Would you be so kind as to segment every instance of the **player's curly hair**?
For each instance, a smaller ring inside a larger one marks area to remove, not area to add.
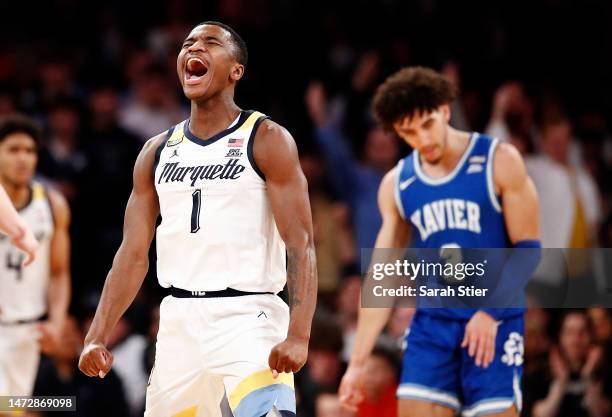
[[[20,114],[10,114],[0,118],[0,142],[4,141],[10,135],[18,133],[24,133],[33,139],[37,145],[40,144],[42,134],[42,130],[38,123],[30,118]]]
[[[373,112],[378,123],[386,129],[391,130],[395,122],[407,115],[412,115],[418,112],[426,112],[433,111],[441,105],[450,103],[456,96],[455,89],[446,77],[430,68],[417,66],[404,68],[391,75],[378,87],[373,100]]]

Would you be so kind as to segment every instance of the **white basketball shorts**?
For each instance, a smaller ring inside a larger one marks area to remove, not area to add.
[[[40,350],[38,341],[39,335],[37,331],[37,323],[27,323],[29,324],[7,325],[0,324],[0,396],[27,396],[32,395],[33,388],[38,369],[40,358]]]
[[[275,408],[284,415],[295,415],[295,397],[292,373],[282,373],[275,380],[268,365],[268,359],[271,349],[286,338],[289,320],[289,308],[278,296],[270,294],[254,294],[234,297],[212,298],[177,298],[169,296],[163,299],[160,308],[160,323],[156,346],[155,364],[151,374],[147,390],[145,417],[223,417],[230,415],[237,417],[262,417]]]

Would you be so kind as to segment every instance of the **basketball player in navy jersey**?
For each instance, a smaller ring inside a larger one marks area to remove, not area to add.
[[[293,376],[305,363],[316,296],[317,283],[310,208],[306,181],[300,167],[294,139],[285,129],[258,112],[241,110],[234,101],[234,89],[246,70],[247,52],[245,43],[232,28],[217,22],[206,22],[195,27],[185,40],[177,59],[177,70],[184,93],[191,101],[191,117],[147,142],[135,164],[133,189],[125,214],[124,237],[107,278],[96,314],[87,336],[79,367],[86,375],[103,377],[112,367],[112,355],[105,347],[116,323],[137,294],[148,268],[148,251],[154,233],[157,217],[161,215],[161,223],[157,229],[157,270],[159,283],[172,293],[162,301],[155,362],[147,391],[145,416],[217,416],[231,414],[236,417],[295,416]],[[276,295],[286,283],[288,287],[289,307]]]
[[[376,248],[402,248],[410,243],[417,248],[461,247],[466,248],[534,248],[527,251],[513,251],[504,264],[498,286],[513,289],[524,284],[537,265],[539,254],[538,198],[520,155],[512,146],[481,134],[458,131],[448,124],[450,117],[449,103],[454,99],[454,92],[448,80],[430,68],[414,67],[400,70],[385,81],[377,90],[373,106],[378,122],[395,132],[415,150],[384,177],[379,193],[379,205],[384,220],[376,241]],[[408,336],[401,381],[397,394],[400,417],[453,416],[460,412],[463,416],[518,416],[521,406],[520,380],[522,372],[523,308],[502,309],[490,308],[475,309],[417,308]],[[392,309],[361,308],[355,346],[340,388],[340,399],[346,407],[355,408],[362,399],[361,387],[364,379],[364,364]],[[535,256],[520,256],[535,252]]]

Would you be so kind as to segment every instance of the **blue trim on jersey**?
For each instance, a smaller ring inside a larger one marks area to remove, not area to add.
[[[168,130],[165,137],[158,146],[155,152],[153,167],[153,178],[155,178],[155,172],[159,163],[160,157],[161,157],[161,153],[176,127],[176,125],[168,129]]]
[[[269,116],[265,115],[259,117],[255,123],[250,134],[247,145],[247,158],[251,165],[254,171],[259,175],[261,179],[265,181],[265,176],[258,166],[255,160],[253,152],[254,143],[257,130],[260,125],[264,120],[269,119]]]
[[[242,126],[242,125],[246,120],[253,112],[252,110],[246,111],[242,110],[237,122],[229,128],[223,130],[207,139],[200,138],[191,132],[189,128],[190,122],[190,118],[186,120],[183,127],[183,131],[185,136],[191,141],[201,146],[207,146],[232,133]]]
[[[17,208],[15,208],[18,213],[20,213],[28,208],[32,202],[34,193],[33,186],[32,182],[28,184],[28,189],[29,195],[28,193],[27,201],[21,207]]]

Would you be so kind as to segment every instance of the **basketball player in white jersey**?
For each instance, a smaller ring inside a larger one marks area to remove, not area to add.
[[[97,312],[87,335],[79,366],[86,375],[103,377],[111,368],[112,355],[105,347],[112,329],[138,292],[148,268],[148,252],[159,214],[162,222],[157,229],[157,271],[160,284],[171,289],[171,295],[162,300],[155,363],[148,386],[145,416],[213,416],[258,417],[270,415],[295,416],[293,374],[306,362],[312,316],[315,308],[317,283],[310,208],[306,181],[300,167],[295,142],[287,131],[258,112],[241,110],[234,102],[234,88],[244,73],[247,57],[246,44],[232,28],[217,22],[206,22],[195,27],[185,40],[177,60],[177,71],[185,94],[191,101],[191,117],[147,142],[135,164],[133,190],[127,206],[123,241],[107,278]],[[289,307],[276,295],[284,286],[288,282]]]
[[[3,187],[0,184],[0,233],[4,233],[10,238],[13,245],[19,249],[26,253],[27,258],[24,262],[23,266],[29,265],[35,258],[35,254],[38,244],[30,228],[24,220],[20,217]]]
[[[4,235],[0,235],[0,395],[31,395],[41,352],[51,353],[58,340],[68,309],[70,286],[69,263],[69,240],[68,229],[70,213],[67,203],[59,193],[44,188],[40,183],[33,181],[37,160],[37,148],[39,140],[39,131],[36,124],[27,118],[14,115],[0,120],[0,183],[5,189],[12,203],[33,233],[39,243],[36,259],[28,266],[24,267],[25,254]]]

